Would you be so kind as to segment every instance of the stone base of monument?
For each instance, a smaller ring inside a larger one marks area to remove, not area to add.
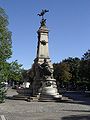
[[[54,98],[51,96],[47,96],[45,95],[41,97],[37,96],[35,97],[31,96],[27,96],[19,94],[17,95],[15,95],[11,98],[8,99],[19,100],[24,100],[28,102],[73,102],[73,100],[68,98],[69,97],[63,97],[65,96],[62,97],[61,95],[61,98]]]
[[[33,96],[32,93],[32,89],[28,88],[21,88],[17,89],[18,95],[14,95],[11,99],[18,100],[24,100],[30,102],[71,102],[71,99],[67,98],[69,97],[64,97],[58,93],[57,88],[55,84],[55,79],[50,79],[48,80],[47,78],[46,82],[45,80],[41,88],[40,89],[40,93],[38,93],[38,94]]]
[[[70,99],[67,97],[65,97],[61,95],[53,96],[55,95],[51,95],[41,94],[40,96],[40,94],[36,96],[31,96],[28,94],[29,95],[25,94],[27,95],[23,94],[19,94],[17,95],[13,95],[13,97],[8,99],[19,100],[24,100],[28,102],[72,102],[72,99]]]
[[[61,101],[62,97],[62,95],[59,95],[59,97],[57,97],[50,95],[41,95],[39,99],[40,102],[52,102]]]
[[[24,95],[20,94],[16,95],[13,95],[11,99],[16,100],[25,100],[26,101],[29,96]]]
[[[17,88],[17,90],[16,90],[18,94],[17,95],[13,95],[11,99],[18,100],[27,100],[31,95],[32,97],[32,89],[30,88]]]
[[[28,102],[38,102],[39,100],[39,98],[37,97],[27,95],[23,94],[25,95],[21,94],[17,94],[19,95],[14,95],[10,98],[8,99],[19,100],[24,100]]]
[[[54,79],[49,78],[47,79],[43,82],[40,92],[39,102],[40,101],[58,101],[62,99],[62,95],[59,94],[57,88],[56,84],[56,80]]]
[[[28,96],[29,94],[29,97],[32,93],[32,89],[30,88],[17,88],[17,93],[21,95],[27,95]]]

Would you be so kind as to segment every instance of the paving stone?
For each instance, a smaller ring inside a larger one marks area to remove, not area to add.
[[[81,102],[77,103],[76,101],[70,103],[64,102],[29,102],[22,100],[11,100],[7,99],[5,103],[1,104],[0,105],[0,115],[4,115],[6,119],[7,120],[90,120],[90,105],[79,103]],[[80,118],[85,118],[83,119]],[[0,119],[1,120],[1,117]]]

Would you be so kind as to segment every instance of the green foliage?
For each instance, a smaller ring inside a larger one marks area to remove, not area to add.
[[[33,82],[33,80],[35,75],[35,71],[34,64],[32,65],[32,69],[29,69],[27,72],[27,74],[30,84],[34,83]]]
[[[21,69],[22,65],[20,64],[18,64],[17,60],[11,63],[10,62],[9,73],[8,79],[10,80],[19,81],[22,79],[22,67]]]
[[[7,27],[8,25],[8,18],[6,14],[5,13],[4,9],[0,8],[0,61],[5,61],[10,58],[12,54],[12,49],[11,51],[12,45],[11,36],[11,32],[9,31]]]
[[[70,71],[69,68],[69,66],[65,63],[62,62],[58,64],[54,64],[54,76],[58,81],[69,82],[67,81],[71,79],[71,75],[69,71]]]
[[[3,103],[5,99],[6,94],[6,90],[4,86],[5,85],[2,81],[2,83],[0,83],[0,103]]]
[[[9,75],[9,71],[8,73],[9,67],[9,63],[5,62],[1,62],[0,60],[0,82],[5,82],[7,79]]]
[[[61,65],[61,80],[64,80],[66,82],[70,80],[72,76],[70,72],[70,68],[69,68],[68,64],[62,62]]]
[[[87,87],[88,90],[90,90],[90,50],[89,50],[87,51],[86,51],[80,61],[79,57],[78,59],[77,57],[73,58],[69,57],[69,58],[62,61],[62,62],[55,64],[54,62],[54,76],[57,80],[58,81],[62,84],[62,82],[66,84],[66,83],[68,84],[67,87],[68,85],[72,86],[73,90],[77,89],[81,90],[83,89],[84,91]]]
[[[7,81],[9,74],[8,70],[9,68],[9,63],[6,62],[6,60],[10,58],[12,54],[12,49],[11,51],[12,45],[11,36],[11,32],[9,31],[7,27],[8,25],[8,17],[5,12],[4,9],[0,8],[0,102],[3,102],[5,97],[5,94],[6,90],[5,92],[4,82]]]
[[[80,69],[79,70],[81,82],[87,85],[89,90],[90,90],[90,50],[89,50],[85,53],[84,54],[81,60],[80,65]]]
[[[71,79],[73,83],[77,82],[78,79],[79,81],[79,71],[80,63],[80,59],[75,57],[76,58],[73,58],[69,57],[69,58],[64,60],[63,63],[64,61],[67,65],[68,63],[69,69],[70,67],[70,72],[72,75]]]
[[[9,66],[10,68],[9,63],[5,62],[1,62],[0,60],[0,103],[4,102],[4,101],[6,94],[5,83],[8,79],[9,73]]]
[[[85,53],[84,54],[82,58],[82,60],[90,60],[90,49]]]
[[[26,81],[25,80],[27,81],[28,77],[27,70],[23,69],[21,71],[22,77],[22,81]]]

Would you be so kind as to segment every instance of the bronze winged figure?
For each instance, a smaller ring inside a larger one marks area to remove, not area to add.
[[[40,16],[42,16],[42,20],[44,18],[44,14],[47,12],[48,12],[50,11],[45,9],[45,10],[42,9],[41,13],[37,14]]]

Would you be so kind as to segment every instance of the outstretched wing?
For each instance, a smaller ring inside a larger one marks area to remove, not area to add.
[[[40,13],[36,15],[43,16],[44,16],[45,13],[50,11],[45,9],[45,10],[42,9],[41,13]]]
[[[50,11],[45,9],[45,12],[49,12]]]
[[[36,14],[39,16],[41,16],[41,14]]]

